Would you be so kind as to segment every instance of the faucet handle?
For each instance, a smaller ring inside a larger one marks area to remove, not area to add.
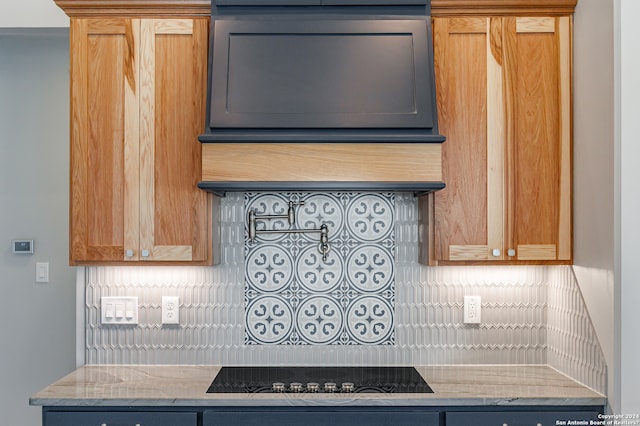
[[[248,215],[248,229],[249,239],[253,241],[256,237],[256,214],[254,209],[250,209]]]
[[[318,249],[322,256],[323,261],[326,262],[328,253],[330,248],[328,241],[328,228],[326,224],[322,224],[320,228],[320,242],[318,246]]]
[[[289,205],[288,212],[287,216],[289,225],[291,225],[295,224],[295,206],[301,206],[305,204],[304,200],[299,202],[289,201]]]

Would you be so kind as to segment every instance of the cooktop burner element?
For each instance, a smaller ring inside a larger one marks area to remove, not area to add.
[[[416,370],[412,367],[222,367],[206,393],[432,393],[432,390]]]

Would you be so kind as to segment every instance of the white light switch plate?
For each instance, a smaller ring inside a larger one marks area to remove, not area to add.
[[[36,282],[42,283],[46,283],[49,282],[49,263],[47,262],[37,262],[36,265]]]
[[[125,325],[138,324],[138,297],[101,297],[101,323],[109,325]]]

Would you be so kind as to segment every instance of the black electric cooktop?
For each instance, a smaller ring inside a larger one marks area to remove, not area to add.
[[[413,367],[222,367],[220,371],[208,389],[207,393],[340,393],[433,393],[431,388]]]

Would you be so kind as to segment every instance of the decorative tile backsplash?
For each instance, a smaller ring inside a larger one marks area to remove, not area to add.
[[[427,267],[417,263],[419,244],[417,200],[410,194],[396,192],[393,229],[395,248],[394,344],[245,344],[245,284],[246,230],[245,199],[243,194],[229,194],[221,200],[220,218],[222,225],[222,264],[215,267],[87,267],[83,278],[86,289],[85,304],[86,364],[134,363],[138,364],[311,365],[417,365],[440,364],[547,364],[601,392],[606,390],[606,366],[570,266],[474,267]],[[100,300],[101,296],[139,296],[139,324],[133,328],[100,325]],[[463,299],[466,294],[482,296],[482,325],[463,325]],[[180,325],[164,327],[161,322],[161,296],[180,296]],[[336,253],[335,234],[330,231],[331,254]],[[324,291],[332,286],[330,282],[315,288]],[[315,242],[318,235],[312,234],[304,237]],[[343,229],[345,224],[334,218],[337,227]],[[296,226],[306,226],[300,219]],[[260,245],[267,244],[260,235]],[[298,250],[311,249],[306,244]]]
[[[295,203],[295,224],[291,226],[286,218],[257,220],[257,239],[245,239],[245,345],[273,344],[310,345],[394,344],[395,254],[395,238],[394,227],[395,193],[246,193],[245,198],[245,217],[251,209],[259,217],[288,215],[289,202]],[[322,224],[328,227],[329,250],[324,257],[319,240],[319,232],[287,233],[259,233],[263,230],[319,230]]]

